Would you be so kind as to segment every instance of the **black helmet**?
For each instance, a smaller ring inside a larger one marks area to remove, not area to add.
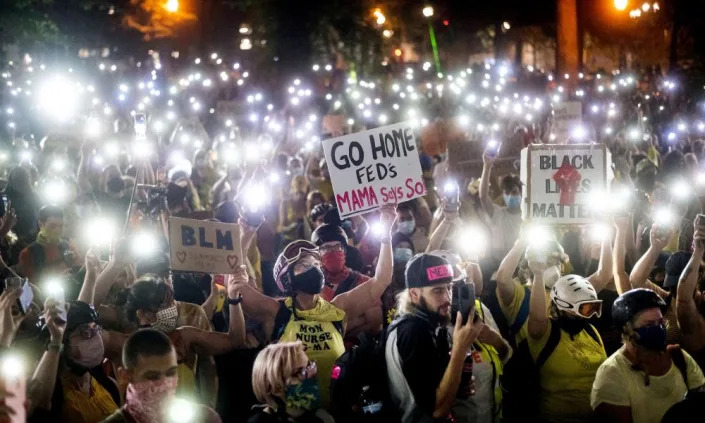
[[[635,289],[625,293],[618,297],[613,304],[612,309],[612,318],[615,326],[622,328],[633,319],[635,315],[642,311],[652,308],[660,308],[663,314],[667,310],[667,305],[663,299],[651,289]]]
[[[323,224],[315,230],[312,234],[311,242],[317,246],[321,246],[323,244],[327,242],[338,241],[345,245],[347,244],[348,238],[344,230],[340,226],[329,224]]]

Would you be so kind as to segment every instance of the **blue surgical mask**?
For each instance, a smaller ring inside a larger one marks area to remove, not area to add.
[[[412,219],[408,221],[401,221],[397,223],[397,230],[401,233],[405,234],[406,235],[410,235],[414,232],[415,226],[415,221],[412,217]]]
[[[395,262],[406,263],[412,258],[413,254],[412,250],[409,248],[398,248],[394,249],[394,260]]]
[[[314,411],[319,410],[320,404],[320,393],[316,378],[307,379],[298,384],[289,386],[286,391],[285,395],[287,408]]]
[[[665,351],[667,346],[667,330],[663,324],[648,326],[633,329],[637,335],[637,337],[635,341],[637,345],[641,346],[649,350],[656,351]]]
[[[505,205],[510,209],[515,209],[520,207],[521,203],[521,196],[519,195],[512,195],[504,194],[503,198],[504,198]]]

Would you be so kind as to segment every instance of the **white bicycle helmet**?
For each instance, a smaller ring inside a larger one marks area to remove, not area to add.
[[[450,264],[453,269],[454,274],[453,277],[453,281],[457,281],[466,278],[467,276],[464,271],[460,269],[459,265],[462,261],[461,257],[457,253],[447,250],[436,250],[428,254],[430,255],[436,256],[446,260]]]
[[[559,279],[551,290],[550,295],[551,300],[556,306],[560,310],[571,312],[586,319],[595,316],[600,317],[602,310],[602,300],[598,299],[596,291],[588,280],[578,275],[565,275]]]

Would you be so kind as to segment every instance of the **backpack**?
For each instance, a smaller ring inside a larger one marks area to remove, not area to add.
[[[387,334],[396,328],[406,318],[402,317],[396,320],[384,331],[377,337],[362,333],[358,336],[359,344],[353,347],[338,358],[334,365],[331,376],[330,394],[332,411],[336,423],[359,423],[376,421],[392,422],[398,420],[395,409],[391,407],[385,353]],[[356,407],[364,386],[369,386],[369,392],[371,397],[382,402],[382,410],[373,416],[364,414]]]
[[[535,421],[538,415],[540,399],[540,370],[559,344],[561,337],[561,330],[558,325],[552,324],[548,339],[544,347],[534,361],[531,355],[527,338],[522,340],[514,351],[513,355],[504,367],[504,372],[501,378],[502,387],[504,391],[503,402],[503,413],[504,421],[509,423]],[[596,330],[592,325],[587,325],[586,330],[590,336],[598,342],[600,338]]]

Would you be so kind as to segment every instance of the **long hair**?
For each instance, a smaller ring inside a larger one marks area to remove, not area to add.
[[[286,389],[294,372],[297,368],[296,361],[299,354],[304,351],[302,342],[285,342],[269,345],[258,354],[253,365],[252,380],[253,391],[258,401],[267,405],[273,409],[277,409],[280,403],[282,405]]]
[[[418,307],[412,302],[409,289],[403,289],[396,297],[396,303],[397,315],[401,315],[411,313]]]

